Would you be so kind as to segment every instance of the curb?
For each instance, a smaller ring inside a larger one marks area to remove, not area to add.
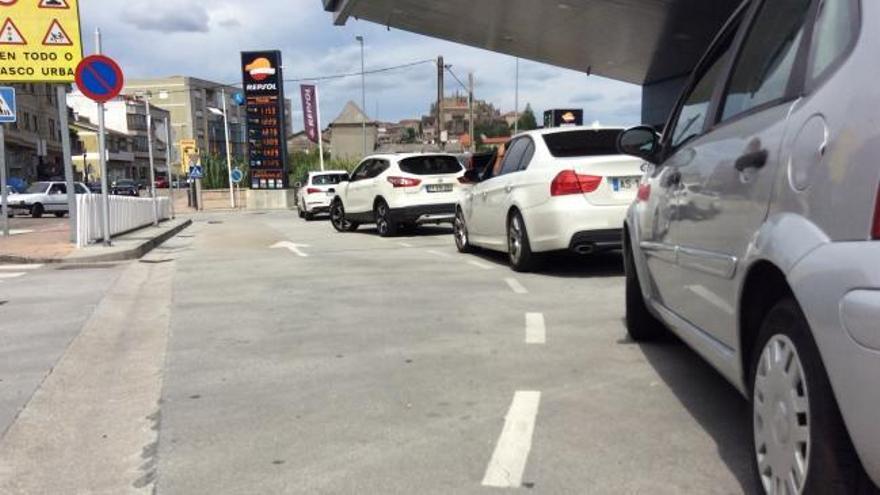
[[[188,219],[157,236],[129,249],[111,253],[80,256],[69,256],[62,258],[36,258],[23,256],[5,255],[0,255],[0,263],[23,263],[58,264],[109,262],[138,259],[191,225],[193,220]]]

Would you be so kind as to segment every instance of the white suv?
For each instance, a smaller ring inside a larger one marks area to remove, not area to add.
[[[410,227],[422,224],[453,222],[456,205],[466,182],[463,168],[455,156],[446,154],[382,154],[368,157],[361,162],[352,174],[349,181],[339,184],[330,209],[332,225],[339,232],[351,232],[364,223],[375,223],[379,234],[384,237],[395,235],[401,227]]]
[[[537,253],[568,250],[583,254],[620,247],[626,210],[635,198],[642,174],[642,160],[619,154],[615,143],[623,129],[594,127],[573,127],[533,131],[516,136],[510,143],[498,170],[486,176],[463,196],[454,224],[455,242],[460,252],[469,252],[473,246],[508,252],[512,269],[519,271],[534,270],[539,259]]]
[[[308,221],[312,220],[316,214],[329,212],[331,202],[335,195],[337,185],[348,180],[348,172],[342,170],[332,171],[309,172],[308,176],[304,182],[298,186],[297,195],[297,208],[300,218],[304,218]]]

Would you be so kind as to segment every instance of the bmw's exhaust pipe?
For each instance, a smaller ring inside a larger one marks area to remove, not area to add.
[[[595,246],[591,244],[582,244],[575,247],[574,251],[579,254],[584,255],[592,254],[595,250]]]

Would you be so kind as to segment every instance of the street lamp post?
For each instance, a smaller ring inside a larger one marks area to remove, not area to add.
[[[153,130],[151,108],[150,99],[152,95],[149,91],[142,94],[145,104],[148,148],[148,153],[150,180],[150,193],[153,205],[153,225],[158,226],[159,220],[158,201],[156,193],[155,180],[155,168],[153,148]]]
[[[366,112],[365,93],[365,73],[364,50],[364,36],[356,36],[356,40],[360,43],[361,59],[361,69],[362,91],[362,123],[363,145],[363,156],[367,156],[367,144],[366,121],[366,117],[365,110]]]
[[[235,209],[235,204],[234,187],[232,179],[232,155],[229,124],[228,119],[228,110],[226,98],[225,88],[221,88],[222,109],[211,107],[207,108],[213,113],[223,117],[224,124],[225,142],[227,166],[230,200],[231,207]]]

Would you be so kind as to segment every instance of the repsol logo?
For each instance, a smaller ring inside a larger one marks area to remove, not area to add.
[[[276,91],[278,86],[274,83],[266,83],[264,84],[247,84],[246,89],[248,91]]]

